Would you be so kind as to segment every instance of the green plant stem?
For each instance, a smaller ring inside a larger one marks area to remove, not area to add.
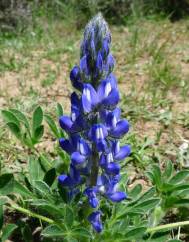
[[[58,224],[55,221],[46,217],[35,213],[30,211],[31,210],[26,209],[16,205],[12,204],[11,203],[11,208],[12,208],[20,212],[29,216],[30,217],[38,218],[39,219],[50,224]],[[182,222],[178,222],[162,225],[157,226],[149,228],[148,228],[146,232],[148,233],[152,233],[158,231],[166,229],[171,229],[176,227],[180,227],[184,226],[189,225],[189,221],[180,221]]]
[[[12,208],[20,212],[29,216],[30,217],[38,218],[39,219],[50,224],[55,224],[55,221],[46,217],[35,213],[30,211],[31,210],[26,209],[16,205],[12,204],[11,203],[11,208]]]
[[[162,225],[157,226],[149,228],[148,228],[146,232],[149,233],[151,233],[165,229],[169,229],[177,227],[181,227],[184,226],[189,225],[189,221],[181,221],[183,222],[178,222]]]

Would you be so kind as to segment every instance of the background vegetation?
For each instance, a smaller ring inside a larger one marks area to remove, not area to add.
[[[32,136],[28,144],[27,135],[27,129],[24,122],[20,121],[22,142],[18,142],[15,136],[10,133],[6,124],[10,118],[5,112],[0,121],[0,175],[13,174],[23,184],[29,188],[33,186],[32,179],[43,179],[44,173],[39,165],[37,175],[32,167],[36,159],[41,159],[42,163],[47,160],[57,168],[54,177],[67,167],[68,161],[64,153],[58,148],[57,139],[60,134],[57,130],[52,128],[51,118],[57,123],[57,113],[62,112],[59,104],[57,109],[57,102],[61,103],[65,113],[69,113],[70,106],[69,99],[71,88],[69,77],[69,71],[74,64],[78,63],[80,42],[83,27],[90,18],[98,11],[102,11],[111,28],[113,40],[112,50],[117,62],[115,70],[122,96],[121,107],[124,115],[131,123],[131,131],[123,142],[131,144],[132,148],[132,154],[123,165],[124,180],[127,185],[129,196],[127,207],[139,208],[144,207],[132,221],[132,225],[137,226],[154,225],[179,221],[189,220],[189,190],[188,186],[189,150],[189,27],[188,13],[189,5],[188,0],[111,0],[107,1],[99,0],[57,0],[51,1],[41,0],[0,0],[0,105],[1,109],[11,109],[11,113],[17,115],[14,110],[18,109],[24,113],[32,126],[33,112],[40,104],[43,110],[43,117],[38,127],[41,131],[39,137]],[[15,231],[10,239],[16,242],[22,235],[25,241],[45,241],[40,235],[41,227],[40,220],[23,217],[21,212],[8,209],[4,221],[4,226],[9,223],[17,225],[10,228]],[[141,241],[189,241],[189,226],[173,229],[167,233],[155,234],[153,239],[148,237]],[[110,238],[115,239],[111,233],[112,228],[120,230],[112,221],[113,226],[108,226],[102,241],[110,242]],[[15,200],[25,208],[37,206],[37,200],[29,205],[28,199],[22,199],[16,196]],[[152,189],[144,198],[153,198],[151,205],[137,204],[146,200],[140,195]],[[130,228],[130,218],[134,211],[130,210],[130,216],[126,217],[122,226]],[[23,221],[37,227],[23,227]],[[47,200],[37,189],[35,195]],[[39,208],[34,211],[39,211],[44,215],[48,211]],[[1,191],[3,185],[0,181],[0,195],[5,194],[5,190]],[[182,174],[174,180],[175,174],[179,172]],[[0,208],[0,226],[2,224]],[[102,239],[97,237],[96,242]],[[27,173],[30,166],[30,174]],[[31,235],[28,240],[27,234]]]

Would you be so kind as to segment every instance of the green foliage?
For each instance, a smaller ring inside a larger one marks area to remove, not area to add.
[[[56,178],[61,172],[65,172],[68,168],[67,157],[64,152],[57,150],[55,155],[59,155],[59,159],[55,160],[42,153],[34,148],[29,156],[26,172],[21,172],[15,175],[11,173],[3,173],[0,177],[0,218],[1,237],[7,239],[16,229],[16,233],[27,241],[33,241],[33,230],[39,226],[41,227],[41,241],[47,241],[52,242],[56,237],[56,241],[61,241],[63,237],[65,241],[89,241],[93,240],[97,241],[129,241],[162,241],[162,237],[167,240],[171,239],[169,231],[164,235],[157,232],[149,235],[149,230],[161,223],[171,210],[178,211],[178,209],[188,207],[189,203],[188,190],[189,192],[189,170],[182,170],[176,172],[171,161],[166,162],[163,172],[157,165],[153,165],[151,169],[147,172],[147,176],[152,183],[152,187],[143,192],[143,188],[141,184],[137,184],[131,188],[127,189],[128,180],[125,174],[122,185],[123,189],[127,190],[128,198],[126,201],[119,204],[114,204],[108,203],[102,200],[102,208],[104,224],[104,230],[101,235],[97,235],[92,231],[90,226],[86,219],[89,209],[85,199],[80,200],[81,191],[75,198],[70,201],[66,191],[58,183]],[[23,145],[32,148],[39,142],[43,135],[40,130],[43,125],[43,117],[52,133],[57,139],[64,136],[54,120],[50,115],[43,112],[42,108],[39,105],[32,114],[31,118],[16,109],[2,110],[2,115],[6,124],[10,124],[19,130],[19,136],[7,125],[10,130]],[[33,226],[25,225],[20,221],[20,225],[10,224],[4,224],[4,214],[5,209],[14,209],[26,215]],[[138,160],[144,166],[143,158],[144,154],[151,144],[151,141],[147,140],[142,146],[134,146],[130,161]],[[57,106],[57,117],[63,114],[63,108],[59,103]],[[135,144],[135,137],[130,136],[131,142]],[[124,161],[121,164],[123,167],[127,165]],[[27,138],[30,142],[25,142]]]
[[[176,207],[184,206],[188,206],[189,202],[188,194],[187,193],[189,190],[189,171],[187,170],[177,171],[179,172],[175,173],[173,166],[170,160],[166,164],[165,171],[161,172],[160,168],[157,166],[155,164],[152,168],[152,170],[147,172],[147,175],[155,187],[157,192],[161,198],[161,204],[162,210],[166,212],[170,209],[172,209]]]
[[[43,111],[39,105],[34,111],[31,119],[28,119],[25,114],[20,111],[15,109],[3,110],[2,111],[2,116],[6,124],[14,136],[18,139],[19,139],[22,144],[27,146],[29,148],[33,149],[36,144],[40,143],[44,133],[44,128],[43,121],[44,117],[52,132],[56,138],[64,137],[63,131],[59,129],[51,116],[47,114],[43,115]],[[57,114],[63,113],[63,109],[59,103],[57,106]]]
[[[17,225],[13,224],[7,224],[2,230],[1,241],[4,242],[6,241],[17,227]]]

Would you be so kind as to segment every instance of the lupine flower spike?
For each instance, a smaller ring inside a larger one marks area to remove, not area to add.
[[[89,204],[94,210],[89,216],[88,220],[92,225],[94,229],[98,233],[102,231],[103,226],[100,218],[103,213],[99,210],[100,204],[99,198],[103,196],[113,202],[120,202],[128,196],[125,193],[116,189],[120,179],[120,167],[119,162],[129,156],[130,152],[130,145],[125,145],[120,147],[119,139],[129,131],[129,125],[128,121],[120,117],[121,110],[117,107],[120,97],[116,78],[112,72],[115,64],[115,60],[110,52],[111,36],[108,26],[101,14],[97,14],[87,25],[84,32],[84,38],[81,44],[80,64],[71,70],[70,77],[72,84],[76,91],[71,94],[71,116],[62,116],[59,121],[61,128],[67,132],[69,139],[61,138],[59,142],[62,149],[70,155],[70,170],[69,174],[61,174],[58,179],[62,186],[67,187],[70,194],[75,194],[79,187],[83,190],[83,194],[87,197]]]

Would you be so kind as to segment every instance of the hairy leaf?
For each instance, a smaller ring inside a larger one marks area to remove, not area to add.
[[[43,112],[40,106],[39,106],[34,110],[33,117],[33,124],[32,122],[33,133],[35,133],[36,129],[40,126],[41,126],[43,119]]]
[[[42,231],[42,235],[46,237],[64,237],[65,233],[65,230],[64,230],[58,226],[56,225],[51,225],[47,227]]]
[[[17,225],[13,224],[8,224],[3,228],[2,235],[2,241],[4,241],[8,239],[9,239],[10,236],[17,227]]]

